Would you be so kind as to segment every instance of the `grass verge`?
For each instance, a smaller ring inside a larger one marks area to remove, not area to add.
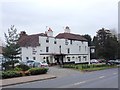
[[[116,68],[119,67],[115,65],[111,65],[101,64],[90,64],[92,65],[84,64],[77,64],[79,65],[71,64],[67,64],[62,66],[64,67],[62,68],[70,68],[83,71],[94,71],[107,69],[112,68]]]

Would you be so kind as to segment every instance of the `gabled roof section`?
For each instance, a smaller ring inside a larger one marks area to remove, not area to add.
[[[34,47],[39,46],[39,36],[46,36],[46,34],[42,33],[38,34],[28,35],[21,36],[18,42],[18,44],[22,47],[28,47],[29,46]]]
[[[57,35],[56,38],[63,39],[75,40],[80,41],[87,41],[87,39],[86,39],[80,35],[78,34],[66,33],[61,33]]]

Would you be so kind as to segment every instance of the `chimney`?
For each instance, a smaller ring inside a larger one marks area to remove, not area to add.
[[[51,28],[50,27],[46,33],[47,33],[47,36],[52,37],[53,37],[53,32]]]
[[[70,29],[67,25],[64,30],[64,33],[70,33]]]
[[[20,37],[25,36],[27,35],[25,31],[21,31],[20,33]]]

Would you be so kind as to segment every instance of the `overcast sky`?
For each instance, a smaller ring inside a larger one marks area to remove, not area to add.
[[[118,30],[118,1],[120,0],[11,0],[2,0],[0,3],[0,22],[1,20],[0,29],[0,36],[3,40],[4,35],[2,34],[5,32],[7,33],[8,28],[12,25],[15,25],[18,31],[18,33],[21,31],[26,31],[28,35],[29,34],[32,34],[44,32],[46,31],[46,26],[51,27],[54,32],[54,36],[58,34],[59,33],[64,32],[64,28],[65,26],[69,26],[71,30],[72,33],[76,33],[81,35],[86,34],[88,34],[92,36],[96,35],[97,30],[98,30],[103,27],[107,28],[112,29]]]

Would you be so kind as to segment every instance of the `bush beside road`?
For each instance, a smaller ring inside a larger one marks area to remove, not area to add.
[[[43,74],[47,73],[48,69],[46,68],[31,68],[25,71],[22,71],[22,70],[18,68],[17,70],[2,71],[0,75],[0,78],[3,79],[11,78],[18,77],[26,76],[37,75]]]

